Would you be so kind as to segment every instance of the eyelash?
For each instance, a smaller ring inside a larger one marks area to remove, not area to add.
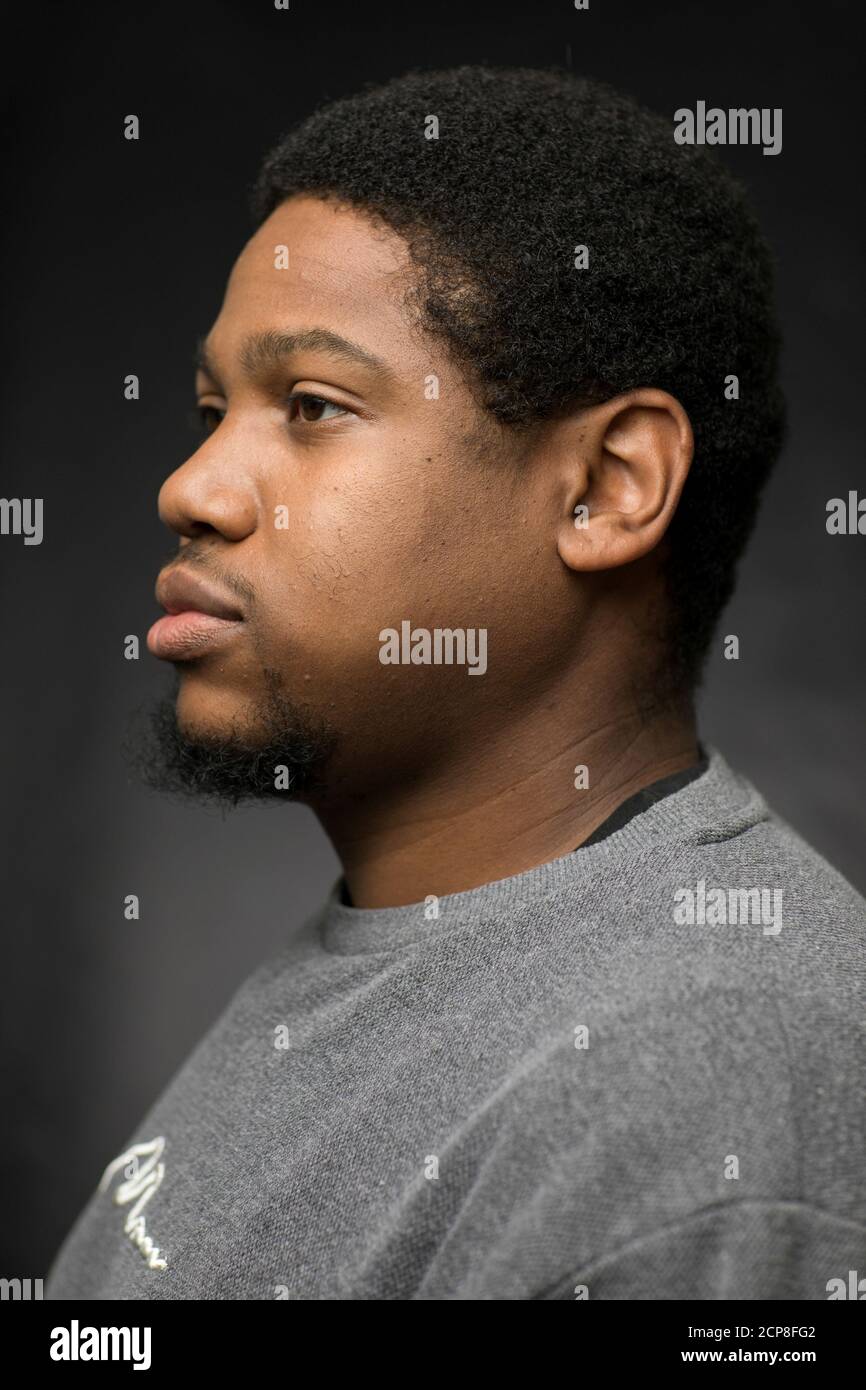
[[[303,424],[312,425],[326,422],[305,420],[297,416],[292,416],[291,409],[295,402],[314,402],[318,405],[331,407],[345,415],[352,413],[347,408],[332,400],[309,392],[290,393],[286,398],[286,404],[289,409],[289,418],[290,424],[296,420]],[[219,425],[225,417],[225,412],[212,405],[202,405],[197,408],[196,428],[207,436],[215,432]]]

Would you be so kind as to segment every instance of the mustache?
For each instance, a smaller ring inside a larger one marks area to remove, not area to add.
[[[246,611],[251,612],[256,602],[255,590],[246,579],[223,569],[219,566],[212,548],[191,542],[178,551],[174,551],[166,557],[164,568],[176,568],[182,566],[200,570],[213,578],[222,588],[243,601]]]

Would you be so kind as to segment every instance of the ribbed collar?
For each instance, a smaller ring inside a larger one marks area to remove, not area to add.
[[[704,744],[708,764],[702,775],[633,816],[625,825],[597,843],[579,847],[568,854],[512,876],[460,892],[438,897],[438,918],[425,918],[425,901],[396,907],[361,909],[342,904],[342,877],[334,883],[320,915],[318,926],[321,942],[329,952],[346,955],[403,950],[447,931],[494,922],[546,897],[571,892],[579,893],[589,884],[597,886],[600,875],[615,875],[631,862],[667,846],[705,844],[732,838],[770,815],[768,806],[751,783],[731,769],[717,749]]]

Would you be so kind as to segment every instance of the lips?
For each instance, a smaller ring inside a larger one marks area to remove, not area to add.
[[[194,611],[233,621],[239,621],[244,618],[237,605],[214,589],[198,576],[178,567],[174,567],[163,571],[158,578],[156,588],[156,599],[170,615],[188,611]]]
[[[196,575],[175,566],[160,573],[156,587],[156,599],[166,610],[166,615],[155,622],[147,634],[147,649],[157,657],[168,660],[188,660],[221,646],[238,632],[244,621],[243,614],[234,602]]]

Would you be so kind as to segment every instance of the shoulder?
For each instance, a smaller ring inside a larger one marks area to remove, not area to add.
[[[826,1265],[825,1283],[866,1240],[866,1191],[861,1158],[866,1139],[863,984],[866,905],[850,884],[805,843],[770,819],[738,836],[738,842],[686,847],[627,896],[610,894],[591,943],[570,955],[558,931],[550,1004],[502,1088],[489,1127],[490,1156],[485,1171],[503,1224],[491,1259],[507,1262],[528,1242],[540,1257],[535,1288],[569,1288],[569,1274],[592,1269],[618,1297],[827,1297],[822,1291],[789,1293],[789,1282],[802,1290]],[[710,918],[706,895],[711,887],[782,892],[780,917],[771,898],[757,901],[757,916]],[[559,902],[556,917],[579,935],[590,929],[586,901]],[[694,920],[675,920],[672,906],[677,887],[695,893]],[[627,1292],[651,1288],[660,1268],[669,1268],[671,1293]],[[708,1293],[724,1284],[727,1259],[734,1292]]]

